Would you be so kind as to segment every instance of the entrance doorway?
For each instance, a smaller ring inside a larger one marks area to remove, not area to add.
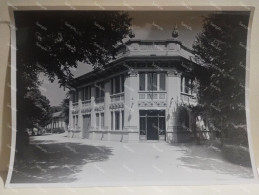
[[[140,139],[143,140],[165,140],[165,130],[166,132],[165,125],[165,110],[140,110]]]
[[[89,114],[85,115],[83,115],[83,138],[87,138],[88,140],[89,136],[89,132],[91,124],[91,115]]]

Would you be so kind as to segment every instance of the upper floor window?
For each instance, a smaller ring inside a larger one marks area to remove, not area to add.
[[[164,91],[166,87],[165,88],[166,82],[166,80],[165,73],[161,72],[160,73],[154,72],[140,72],[139,75],[139,90],[142,91]]]
[[[121,75],[117,76],[113,78],[111,78],[111,94],[115,94],[124,92],[124,85],[125,79],[124,75]]]
[[[193,92],[193,79],[189,77],[185,76],[181,76],[181,92],[188,94],[192,94]]]
[[[72,102],[74,103],[78,102],[78,91],[74,91],[72,94]]]
[[[88,87],[84,87],[82,90],[82,101],[89,100],[91,99],[91,86],[86,86]]]
[[[101,83],[97,83],[96,86],[96,98],[104,97],[104,89],[105,91],[104,86],[104,82],[99,82]]]

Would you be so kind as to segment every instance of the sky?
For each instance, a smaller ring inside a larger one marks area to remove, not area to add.
[[[202,25],[203,17],[207,16],[212,12],[194,11],[133,11],[128,13],[132,19],[132,29],[135,35],[134,39],[151,40],[161,40],[172,39],[172,31],[175,26],[177,26],[179,33],[178,40],[182,42],[182,44],[190,48],[194,42],[196,35],[202,31]],[[66,96],[68,89],[60,88],[57,79],[52,83],[43,75],[41,74],[39,79],[43,82],[40,89],[43,95],[45,95],[50,101],[51,106],[58,106]],[[74,77],[80,76],[92,70],[91,65],[79,62],[78,63],[78,67],[76,70],[72,70]]]

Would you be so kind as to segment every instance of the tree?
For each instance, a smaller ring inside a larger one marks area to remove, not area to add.
[[[199,68],[197,66],[194,70],[194,74],[199,78],[199,89],[198,98],[206,113],[214,127],[222,132],[225,138],[231,136],[233,141],[239,136],[243,137],[237,141],[241,140],[247,144],[245,101],[245,90],[246,56],[247,32],[249,16],[249,12],[239,12],[238,14],[233,12],[224,12],[220,14],[215,13],[204,19],[203,30],[197,37],[193,47],[197,59],[203,66]]]
[[[62,107],[61,111],[62,113],[62,117],[64,117],[66,125],[67,127],[69,123],[69,98],[67,93],[67,97],[64,99],[63,100],[61,104],[61,109]]]
[[[77,67],[78,61],[93,65],[95,69],[100,68],[113,59],[116,54],[116,46],[120,45],[122,41],[127,35],[131,35],[130,22],[131,20],[126,12],[114,11],[78,11],[74,12],[68,11],[18,11],[14,12],[17,31],[16,30],[17,62],[17,137],[18,142],[17,147],[22,148],[22,145],[26,144],[28,139],[24,129],[31,125],[27,122],[34,120],[41,120],[42,117],[40,113],[35,113],[32,115],[31,111],[27,107],[36,103],[33,98],[26,99],[31,92],[32,89],[36,91],[41,86],[38,78],[40,73],[45,74],[52,83],[56,77],[58,79],[60,86],[67,87],[67,85],[73,78],[72,69]]]

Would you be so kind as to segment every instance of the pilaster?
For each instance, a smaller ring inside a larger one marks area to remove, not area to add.
[[[125,95],[124,118],[124,129],[129,131],[132,130],[136,131],[137,128],[138,130],[139,122],[139,118],[138,99],[138,90],[139,84],[138,73],[136,70],[132,70],[130,71],[129,71],[128,75],[125,79]]]
[[[109,80],[105,82],[105,87],[104,85],[105,90],[104,107],[104,125],[106,130],[110,130],[111,128],[111,113],[109,108],[111,101],[110,95],[111,89],[111,81]]]

